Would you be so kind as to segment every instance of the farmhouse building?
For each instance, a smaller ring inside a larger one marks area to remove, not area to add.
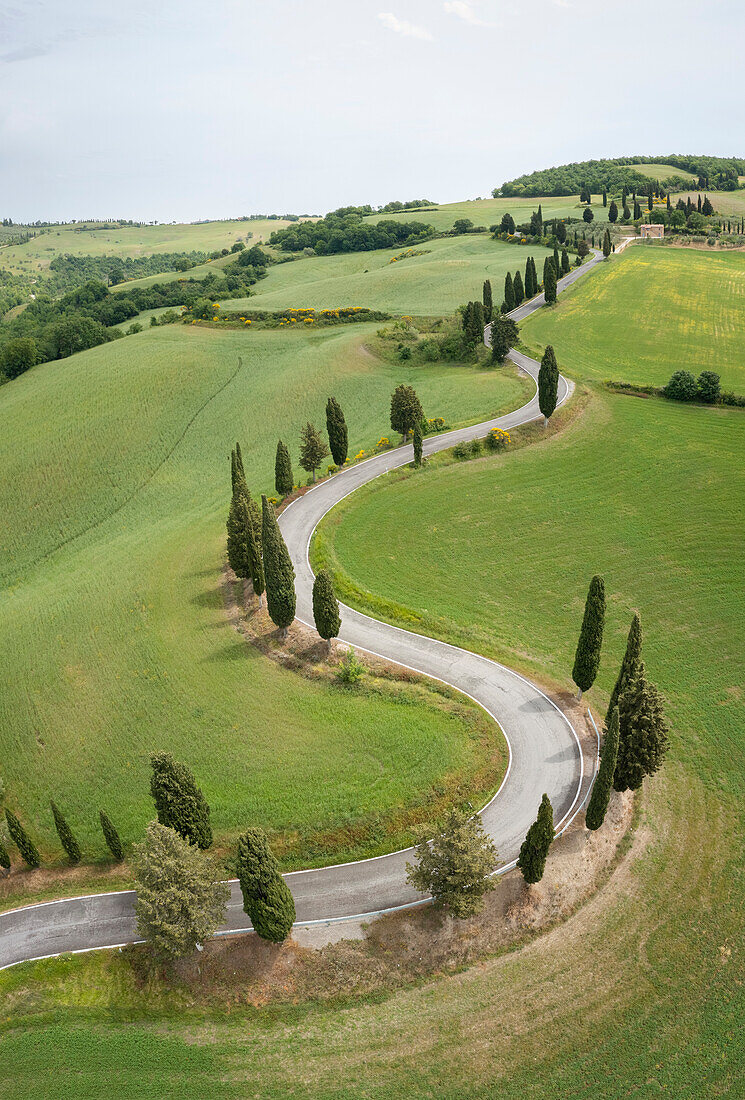
[[[640,230],[642,238],[660,238],[664,237],[664,225],[660,224],[646,224],[642,223],[640,226]]]

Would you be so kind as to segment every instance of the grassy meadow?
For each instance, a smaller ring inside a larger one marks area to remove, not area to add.
[[[654,181],[659,181],[664,184],[666,179],[676,176],[684,180],[690,180],[694,185],[697,181],[697,176],[690,172],[672,165],[666,164],[644,164],[635,163],[627,165],[641,175],[645,176]]]
[[[745,320],[745,254],[633,245],[614,261],[605,265],[562,295],[552,311],[540,311],[521,325],[521,339],[533,348],[552,343],[560,359],[574,378],[625,381],[644,384],[664,385],[676,369],[686,369],[697,375],[703,370],[713,370],[721,375],[723,388],[745,393],[745,360],[742,337]]]
[[[489,226],[499,222],[505,212],[510,212],[517,224],[529,221],[532,212],[541,204],[544,219],[571,217],[581,219],[583,207],[576,196],[569,196],[534,198],[481,198],[453,203],[437,205],[434,209],[415,210],[404,213],[376,214],[368,216],[371,222],[386,220],[409,221],[421,221],[432,225],[439,231],[451,230],[456,219],[469,218],[475,226]],[[607,221],[607,214],[603,210],[601,196],[593,196],[595,219]]]
[[[87,853],[102,854],[96,811],[104,804],[127,842],[136,838],[153,812],[148,793],[148,752],[165,748],[192,766],[212,806],[216,835],[224,840],[250,821],[295,833],[299,861],[309,834],[394,815],[450,776],[471,774],[480,752],[461,719],[430,706],[310,682],[283,670],[243,642],[226,622],[220,585],[229,490],[229,451],[240,438],[250,485],[257,492],[273,492],[274,448],[280,435],[289,445],[296,464],[299,429],[308,418],[323,426],[326,396],[335,393],[350,425],[350,454],[388,433],[389,393],[400,380],[414,382],[428,412],[455,424],[515,406],[524,399],[525,382],[474,367],[433,364],[424,368],[385,362],[363,348],[375,326],[336,327],[315,332],[229,331],[172,324],[36,368],[0,389],[0,458],[6,475],[0,488],[2,587],[0,594],[0,659],[5,673],[0,705],[2,773],[9,805],[18,810],[47,853],[59,853],[47,807],[52,796],[64,807]],[[387,844],[383,827],[372,848]]]

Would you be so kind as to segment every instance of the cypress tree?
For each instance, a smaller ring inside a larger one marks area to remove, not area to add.
[[[620,694],[630,679],[641,657],[642,639],[641,623],[639,613],[634,613],[628,636],[626,649],[615,685],[612,691],[605,721],[608,726],[612,712],[617,705]]]
[[[236,471],[238,476],[245,481],[245,473],[242,458],[240,443],[236,441],[235,455],[236,453]]]
[[[484,329],[485,325],[483,307],[480,301],[469,302],[470,307],[465,334],[466,342],[470,348],[474,348],[483,341]]]
[[[704,216],[710,216],[714,214],[714,209],[708,196],[706,195],[703,202],[702,206],[701,211]]]
[[[549,419],[555,410],[558,396],[558,390],[559,372],[554,350],[552,345],[548,345],[545,350],[542,359],[538,377],[538,397],[540,410],[544,417],[544,427],[548,426]]]
[[[418,467],[422,467],[422,462],[423,440],[421,422],[417,422],[414,426],[413,435],[414,466]]]
[[[558,279],[560,275],[561,269],[560,257],[558,251],[558,247],[554,246],[553,257],[554,266],[557,278]]]
[[[544,295],[547,306],[556,303],[557,293],[557,281],[553,258],[547,256],[544,262],[543,277]]]
[[[9,871],[11,867],[11,861],[7,849],[0,838],[0,868],[2,868],[6,871]]]
[[[338,636],[341,624],[338,602],[336,599],[330,574],[326,569],[322,569],[315,578],[312,592],[314,620],[317,632],[327,644],[327,650],[331,652],[331,639]]]
[[[633,215],[635,220],[642,218],[642,213],[641,208],[639,203],[635,199],[634,204],[634,211]],[[669,201],[669,195],[668,197],[668,203]]]
[[[235,449],[231,449],[231,492],[234,492],[237,478],[237,461]]]
[[[113,856],[117,861],[121,861],[124,857],[124,850],[118,832],[106,812],[100,809],[99,814],[102,831],[107,845]]]
[[[212,832],[210,824],[210,809],[190,770],[183,764],[175,761],[169,753],[157,752],[150,755],[151,770],[150,791],[155,803],[157,817],[160,824],[173,829],[186,840],[204,850],[212,845]]]
[[[314,425],[308,422],[301,431],[300,464],[305,471],[311,473],[315,483],[316,471],[324,457],[329,454],[329,450]]]
[[[612,249],[610,234],[608,229],[606,229],[604,234],[602,246],[602,251],[605,259],[607,260],[611,253]]]
[[[492,319],[493,304],[492,291],[490,280],[488,279],[484,281],[483,286],[482,297],[485,323],[489,323]]]
[[[647,196],[648,200],[648,210],[651,212],[653,209],[654,204],[653,197],[653,189],[651,185],[650,185]]]
[[[227,522],[227,553],[230,566],[240,579],[249,576],[249,568],[246,538],[246,528],[244,515],[246,503],[242,489],[241,482],[237,481],[230,507]]]
[[[55,825],[61,843],[71,863],[75,864],[81,861],[81,852],[80,847],[66,820],[53,800],[50,803],[52,811]]]
[[[286,638],[288,629],[295,617],[296,599],[294,584],[295,574],[287,548],[279,528],[273,506],[262,495],[262,538],[268,612],[272,620],[279,629],[281,639]]]
[[[524,289],[526,298],[529,299],[533,297],[536,292],[533,285],[532,269],[531,262],[531,257],[528,257],[526,263],[524,283]]]
[[[516,307],[522,303],[525,297],[525,295],[522,278],[520,271],[518,270],[515,274],[513,282],[513,292],[515,304]]]
[[[20,855],[29,868],[36,869],[40,864],[40,856],[38,850],[17,817],[6,807],[5,814],[10,837],[18,849]]]
[[[262,607],[262,596],[265,590],[265,578],[261,547],[261,534],[255,502],[251,501],[255,506],[252,510],[244,500],[242,517],[245,527],[248,570],[254,592],[258,599],[258,606]]]
[[[270,849],[266,835],[261,829],[253,827],[248,829],[239,839],[236,870],[244,902],[244,910],[249,916],[255,931],[264,939],[274,943],[281,943],[286,939],[294,923],[296,914],[294,900],[286,883],[280,874],[277,861]]]
[[[666,207],[668,212],[672,212],[672,206],[671,202],[670,193],[668,192],[666,200]],[[638,205],[635,201],[635,210]]]
[[[595,575],[592,579],[589,587],[582,624],[573,667],[572,677],[578,689],[577,700],[581,699],[583,692],[589,690],[596,678],[600,660],[605,616],[605,602],[604,583],[602,577]]]
[[[342,410],[334,397],[329,397],[326,406],[326,422],[330,448],[334,463],[341,468],[347,460],[348,448],[348,430]]]
[[[563,248],[561,255],[561,271],[563,275],[568,274],[570,269],[570,265],[568,253],[567,248]],[[593,239],[593,245],[594,243],[594,237]]]
[[[289,452],[285,444],[279,439],[277,446],[275,460],[275,489],[278,494],[283,497],[291,493],[293,489],[293,477],[290,457]]]
[[[630,220],[631,214],[628,204],[624,203],[622,215],[624,220],[626,221]]]
[[[543,876],[547,857],[550,845],[554,837],[553,810],[548,795],[544,793],[538,812],[536,820],[530,827],[520,850],[517,866],[522,872],[525,882],[529,884],[534,884],[540,881]]]
[[[628,195],[628,187],[624,184],[622,188],[622,204],[626,204],[627,199]]]
[[[608,212],[608,218],[611,223],[615,223],[618,218],[618,208],[615,200],[612,200],[609,207]]]
[[[515,321],[503,314],[497,314],[492,322],[490,331],[491,357],[493,362],[502,363],[510,349],[518,341],[519,330]]]
[[[603,823],[609,802],[617,760],[619,743],[619,714],[618,707],[614,705],[607,726],[602,748],[599,770],[593,786],[586,814],[586,825],[589,830],[597,830]]]
[[[668,748],[668,727],[664,717],[661,698],[655,685],[646,679],[644,661],[639,661],[629,681],[621,692],[618,702],[619,722],[619,749],[613,783],[615,791],[638,790],[645,776],[654,774],[661,766]]]
[[[698,194],[697,199],[697,210],[700,214],[701,213],[702,207],[702,201],[701,196],[702,195]]]
[[[603,189],[602,195],[602,199],[603,207],[607,207],[607,190]]]
[[[515,307],[513,284],[512,276],[510,272],[507,272],[505,278],[504,301],[502,307],[502,312],[507,313],[511,312]]]

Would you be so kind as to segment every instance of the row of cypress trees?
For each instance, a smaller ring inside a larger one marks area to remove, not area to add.
[[[316,472],[322,461],[330,452],[337,467],[343,466],[347,460],[348,450],[348,431],[343,411],[333,396],[328,398],[326,408],[326,421],[329,444],[328,448],[314,425],[308,421],[301,431],[300,464],[306,471],[311,473],[314,481]],[[280,496],[285,497],[293,491],[294,483],[291,461],[288,449],[283,442],[278,440],[275,462],[275,489]]]
[[[37,846],[17,816],[6,807],[5,814],[8,832],[22,859],[28,867],[34,869],[40,867],[41,859]],[[56,803],[52,800],[50,804],[55,825],[61,844],[72,865],[80,862],[82,855],[80,846],[71,828]],[[106,812],[100,809],[99,818],[102,830],[107,846],[116,860],[123,860],[124,850],[118,833]],[[7,871],[11,866],[10,854],[0,839],[0,866]]]

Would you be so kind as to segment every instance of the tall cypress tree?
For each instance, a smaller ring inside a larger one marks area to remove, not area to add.
[[[296,916],[295,904],[291,893],[280,873],[277,861],[270,849],[266,835],[260,828],[249,828],[239,839],[236,868],[244,903],[244,910],[249,916],[255,931],[264,939],[274,943],[281,943],[288,937]]]
[[[11,839],[18,849],[19,853],[27,866],[33,869],[40,865],[40,856],[38,850],[18,818],[6,806],[5,813],[9,834]]]
[[[101,827],[107,845],[113,856],[117,861],[121,861],[124,857],[124,850],[118,832],[106,812],[100,809],[99,814]]]
[[[567,248],[563,248],[561,255],[561,269],[562,275],[568,274],[570,269],[570,265],[568,253]],[[594,237],[593,242],[594,244]]]
[[[190,770],[183,764],[174,760],[170,753],[157,752],[150,755],[151,771],[150,791],[155,803],[157,817],[160,824],[173,829],[186,840],[204,850],[212,845],[212,832],[210,824],[210,809]]]
[[[529,256],[526,262],[524,285],[525,295],[527,299],[532,298],[536,292],[533,285],[531,259]]]
[[[620,733],[618,755],[613,783],[615,790],[620,791],[639,789],[645,776],[654,774],[661,766],[668,748],[668,727],[664,716],[661,698],[658,690],[654,684],[647,680],[643,661],[639,661],[630,679],[619,696],[618,705]]]
[[[81,861],[81,852],[80,847],[65,818],[53,800],[50,803],[57,833],[63,848],[67,854],[71,863],[75,864]]]
[[[235,449],[231,449],[231,492],[234,492],[237,478],[237,459]]]
[[[334,397],[329,397],[326,406],[326,422],[330,448],[334,463],[337,467],[341,468],[347,460],[348,448],[348,431],[342,409]]]
[[[552,345],[548,345],[545,350],[541,362],[538,378],[538,397],[540,410],[544,417],[544,427],[548,426],[549,419],[555,410],[558,397],[558,390],[559,372],[554,350]]]
[[[583,692],[589,690],[596,678],[600,660],[604,627],[605,607],[604,583],[602,577],[595,575],[592,579],[588,591],[582,625],[578,642],[572,674],[572,678],[578,689],[577,699],[580,700]]]
[[[493,303],[491,283],[489,279],[486,279],[483,284],[482,298],[485,323],[489,323],[492,319]]]
[[[238,475],[245,481],[245,473],[242,458],[240,443],[236,441],[235,455],[236,453],[236,470]]]
[[[618,707],[614,706],[607,724],[602,749],[598,773],[594,783],[586,814],[586,825],[589,830],[597,830],[603,823],[609,802],[617,760],[619,743],[619,714]]]
[[[642,642],[642,633],[639,613],[634,613],[627,639],[627,645],[618,676],[612,691],[606,717],[606,726],[608,725],[613,710],[617,705],[620,694],[630,679],[634,672],[637,664],[641,658]]]
[[[604,234],[602,246],[602,251],[605,259],[607,260],[611,253],[612,249],[610,234],[608,229],[606,229]]]
[[[522,278],[520,271],[518,270],[515,274],[513,281],[513,290],[515,305],[517,307],[523,302],[525,295]]]
[[[250,508],[248,503],[244,499],[242,518],[244,524],[246,539],[248,574],[251,580],[254,593],[258,599],[258,606],[262,607],[262,596],[265,590],[265,578],[261,546],[261,532],[256,507],[254,501],[254,509]]]
[[[641,218],[642,214],[641,207],[637,200],[635,200],[633,210],[633,216],[635,220]],[[669,195],[668,197],[668,203],[669,201]]]
[[[615,200],[612,200],[609,207],[608,214],[608,218],[611,223],[615,223],[618,218],[618,208]]]
[[[414,463],[415,467],[422,467],[423,440],[421,422],[417,422],[414,426],[413,433],[413,441]]]
[[[290,457],[288,449],[280,439],[277,445],[275,460],[275,489],[278,494],[283,497],[291,493],[293,489],[293,477]]]
[[[279,528],[273,506],[262,495],[262,540],[268,612],[272,620],[278,628],[282,641],[286,638],[288,629],[295,617],[296,599],[294,584],[295,574],[287,548]]]
[[[557,280],[560,276],[561,271],[561,267],[560,258],[557,245],[556,247],[555,245],[553,253],[553,259]]]
[[[607,190],[603,188],[602,197],[603,207],[607,207]]]
[[[227,549],[228,561],[236,576],[243,579],[249,576],[249,570],[244,513],[246,502],[240,481],[237,481],[231,502],[227,522]]]
[[[0,868],[3,868],[5,871],[9,871],[11,867],[11,862],[9,854],[1,838],[0,841]]]
[[[553,257],[548,256],[544,261],[543,280],[545,301],[547,305],[551,305],[556,302],[557,294],[557,280]]]
[[[544,874],[546,861],[550,845],[554,837],[553,812],[552,806],[547,794],[543,794],[536,820],[530,827],[520,850],[517,866],[522,872],[525,882],[529,884],[534,884],[540,881]]]
[[[515,307],[513,284],[512,275],[508,271],[505,278],[504,300],[501,311],[507,313],[512,311]]]
[[[327,650],[331,652],[331,639],[338,636],[341,624],[338,601],[336,599],[330,574],[326,569],[321,569],[315,578],[312,592],[314,620],[318,634],[327,644]]]
[[[485,325],[483,307],[480,301],[475,301],[470,303],[471,308],[469,313],[467,327],[465,333],[466,342],[470,348],[474,348],[483,341],[484,329]]]

